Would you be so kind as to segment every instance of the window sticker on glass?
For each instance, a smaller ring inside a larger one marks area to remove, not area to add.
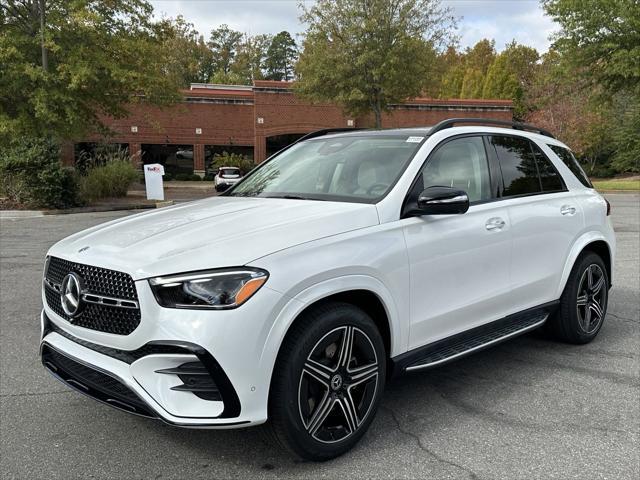
[[[407,138],[406,142],[409,143],[419,143],[425,138],[421,136],[411,136]]]

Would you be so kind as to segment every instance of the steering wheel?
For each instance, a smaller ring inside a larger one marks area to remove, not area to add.
[[[380,190],[380,194],[384,193],[390,185],[391,184],[383,183],[375,183],[367,189],[366,194],[369,195],[373,195],[375,191],[379,189]]]

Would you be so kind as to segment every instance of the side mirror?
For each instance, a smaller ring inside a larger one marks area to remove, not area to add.
[[[465,191],[449,187],[437,186],[433,186],[424,190],[419,196],[417,201],[418,211],[421,215],[463,214],[469,209],[469,198]]]

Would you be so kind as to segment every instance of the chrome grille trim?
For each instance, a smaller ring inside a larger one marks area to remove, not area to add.
[[[87,303],[99,304],[116,307],[134,309],[139,309],[139,305],[137,301],[117,298],[94,294],[83,291],[81,294],[81,299]],[[61,290],[61,285],[53,282],[47,278],[44,279],[45,286],[50,288],[59,293]]]

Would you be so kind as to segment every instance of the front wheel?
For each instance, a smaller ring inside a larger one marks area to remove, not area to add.
[[[547,329],[558,339],[575,344],[583,344],[592,341],[596,336],[601,328],[604,321],[607,309],[609,281],[606,268],[601,257],[594,253],[589,252],[578,259],[571,272],[560,301],[560,306],[556,315],[548,321]]]
[[[371,423],[378,407],[385,383],[386,357],[382,338],[372,319],[364,312],[353,305],[342,303],[330,303],[307,312],[298,320],[285,340],[276,363],[272,384],[269,405],[269,428],[272,435],[279,443],[302,458],[319,461],[331,459],[344,453],[354,446],[364,434]]]

